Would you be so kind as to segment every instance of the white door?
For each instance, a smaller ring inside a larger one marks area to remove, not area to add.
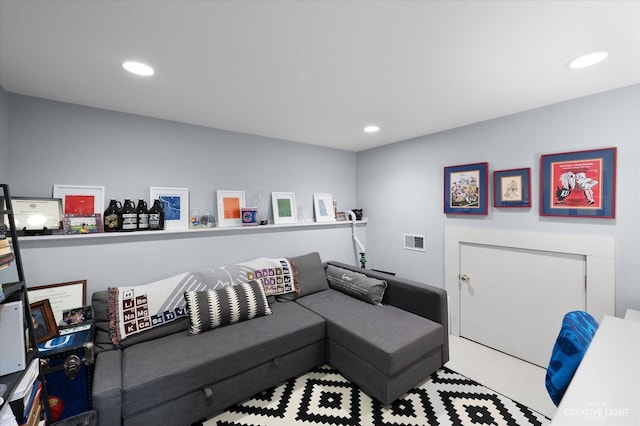
[[[460,243],[460,335],[469,339],[546,368],[564,313],[574,310],[585,310],[586,298],[585,287],[586,261],[585,256],[543,251],[474,244]]]

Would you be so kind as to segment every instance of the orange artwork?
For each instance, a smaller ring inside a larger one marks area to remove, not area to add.
[[[240,198],[236,197],[223,197],[224,215],[224,219],[238,219],[241,217],[240,206]]]

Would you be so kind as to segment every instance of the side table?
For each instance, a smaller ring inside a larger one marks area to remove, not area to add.
[[[94,340],[95,328],[92,324],[73,332],[65,334],[38,345],[38,350],[45,379],[51,407],[51,415],[54,422],[91,410],[92,406],[91,397],[94,363]]]

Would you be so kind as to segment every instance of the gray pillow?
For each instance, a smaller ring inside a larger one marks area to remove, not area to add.
[[[325,271],[318,252],[313,252],[305,255],[289,258],[291,264],[294,271],[294,278],[297,282],[297,286],[300,290],[300,294],[292,293],[277,296],[278,301],[290,301],[303,296],[325,290],[329,288]]]
[[[387,285],[386,281],[370,277],[364,274],[341,268],[331,265],[327,265],[326,274],[330,287],[349,295],[375,305],[380,305],[386,289]]]

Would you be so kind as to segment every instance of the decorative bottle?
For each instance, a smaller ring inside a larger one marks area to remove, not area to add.
[[[109,204],[107,208],[104,212],[103,217],[104,232],[115,232],[119,231],[119,210],[123,207],[116,199],[111,199]]]
[[[153,206],[149,210],[149,230],[164,230],[164,224],[165,220],[164,215],[164,211],[161,203],[159,199],[155,199]]]
[[[149,214],[146,201],[140,198],[136,209],[137,217],[137,230],[149,230]]]
[[[125,232],[134,231],[137,229],[137,214],[136,210],[135,205],[130,199],[126,198],[119,212],[120,230]]]

